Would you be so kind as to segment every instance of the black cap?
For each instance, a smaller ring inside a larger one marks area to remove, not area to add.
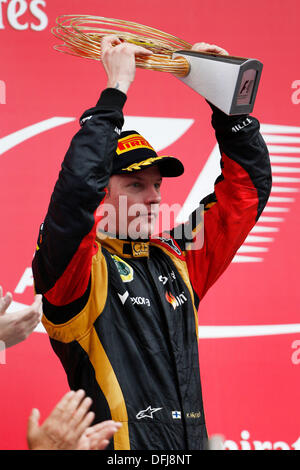
[[[118,141],[118,146],[113,161],[113,167],[112,174],[127,174],[145,169],[153,165],[157,165],[163,177],[177,177],[184,173],[184,167],[180,160],[171,156],[158,156],[157,154],[147,140],[136,131],[131,130],[122,132]]]

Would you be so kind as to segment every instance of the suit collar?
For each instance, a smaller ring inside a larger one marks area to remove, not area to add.
[[[113,238],[108,236],[102,232],[98,232],[97,239],[101,244],[105,248],[110,252],[114,254],[117,254],[125,258],[142,258],[149,257],[149,241],[145,241],[137,240],[134,241],[130,240],[121,240],[117,238]]]

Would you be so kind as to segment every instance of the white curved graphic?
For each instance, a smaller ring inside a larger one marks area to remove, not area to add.
[[[37,135],[56,127],[66,124],[75,120],[77,118],[61,117],[53,117],[37,123],[26,127],[10,134],[4,137],[0,138],[0,155],[1,155],[14,147],[27,140]]]
[[[300,161],[300,147],[268,145],[271,160],[273,176],[273,186],[271,196],[260,220],[252,230],[232,262],[258,262],[263,261],[263,254],[267,252],[271,243],[278,232],[280,223],[284,222],[284,214],[290,210],[288,206],[281,206],[282,203],[286,204],[293,203],[294,199],[291,194],[300,191],[296,185],[300,182],[300,178],[284,175],[300,173],[300,167],[296,166]],[[149,140],[155,149],[159,151],[175,142],[189,129],[195,120],[190,119],[150,118],[146,117],[127,116],[124,128],[137,130]],[[300,333],[300,323],[298,324],[258,325],[243,325],[199,326],[199,339],[220,338],[237,338]],[[196,208],[201,198],[213,191],[214,182],[220,171],[219,162],[220,158],[219,149],[216,144],[191,191],[178,217],[178,221],[185,221],[190,213]],[[23,129],[0,139],[0,155],[22,142],[34,136],[53,128],[75,120],[75,118],[54,117]],[[300,134],[300,127],[262,124],[261,130],[267,143],[300,143],[300,136],[285,138],[281,134]],[[13,301],[7,311],[16,311],[29,306]],[[35,328],[35,332],[47,333],[41,323]],[[288,187],[279,185],[283,183],[289,183]],[[279,152],[287,155],[278,155]],[[283,196],[277,195],[283,192]]]
[[[300,182],[300,166],[296,165],[300,163],[300,148],[288,144],[300,144],[300,127],[266,124],[261,124],[261,131],[268,146],[272,166],[273,180],[272,192],[267,205],[264,210],[263,215],[247,237],[244,244],[238,251],[232,262],[236,263],[261,262],[263,258],[262,253],[269,251],[268,246],[262,248],[261,243],[269,243],[273,241],[273,237],[279,230],[280,223],[284,222],[284,217],[273,217],[273,214],[281,216],[290,209],[280,204],[293,203],[295,199],[291,196],[299,191],[297,186]],[[194,123],[193,119],[147,117],[139,116],[125,116],[124,129],[136,129],[148,140],[158,152],[176,142]],[[178,215],[177,222],[181,223],[187,220],[190,213],[195,209],[202,198],[213,191],[215,178],[220,174],[219,161],[220,157],[218,145],[216,144]],[[73,121],[77,118],[63,117],[53,117],[22,129],[0,139],[0,156],[17,145],[45,131]]]
[[[158,152],[176,142],[194,123],[194,119],[174,118],[146,117],[139,116],[125,116],[125,121],[123,130],[129,130],[134,129],[141,133],[145,138],[149,140],[154,149]],[[12,133],[7,136],[0,138],[0,156],[4,153],[23,142],[37,135],[54,128],[76,120],[74,117],[53,117],[46,120],[31,125]]]
[[[125,116],[123,130],[136,130],[145,137],[157,152],[159,152],[172,144],[176,141],[193,125],[194,119],[174,118],[147,117],[137,116]]]
[[[277,335],[300,333],[300,323],[296,324],[280,324],[258,325],[238,325],[214,326],[200,325],[198,328],[198,335],[199,339],[211,339],[232,338],[236,338]],[[7,312],[14,312],[28,307],[29,305],[13,301],[7,310]],[[40,323],[33,332],[40,333],[47,333],[41,322]]]
[[[300,333],[300,323],[298,324],[281,324],[259,325],[248,325],[208,326],[199,326],[198,331],[198,335],[199,339],[210,339],[233,338],[253,337],[262,336],[278,335],[287,334],[291,334]]]

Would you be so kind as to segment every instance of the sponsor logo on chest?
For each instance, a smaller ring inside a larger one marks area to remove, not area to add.
[[[178,295],[174,295],[170,292],[166,291],[165,295],[165,299],[171,304],[174,310],[185,303],[188,300],[184,292],[183,292]]]
[[[124,305],[127,299],[130,298],[131,301],[134,306],[138,306],[136,305],[150,307],[151,305],[150,299],[146,297],[140,296],[129,296],[129,292],[127,290],[126,292],[122,294],[118,293],[118,295],[123,305]]]

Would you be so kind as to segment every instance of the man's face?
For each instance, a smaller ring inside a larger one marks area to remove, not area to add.
[[[105,205],[108,209],[107,226],[106,231],[113,232],[120,238],[147,238],[153,233],[157,217],[159,213],[159,207],[161,199],[160,187],[162,182],[162,178],[158,167],[154,166],[131,174],[112,175],[110,179],[108,193],[105,199]],[[108,204],[113,207],[115,211],[110,211]]]

